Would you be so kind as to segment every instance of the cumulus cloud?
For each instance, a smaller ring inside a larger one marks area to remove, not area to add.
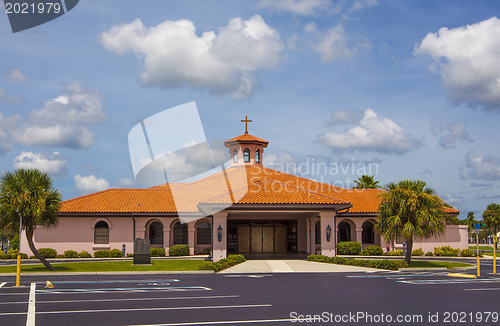
[[[265,154],[262,161],[264,166],[270,168],[289,173],[295,173],[295,169],[297,162],[298,164],[298,159],[289,153],[287,152],[277,152],[279,153]]]
[[[500,158],[491,154],[482,156],[480,155],[475,155],[473,151],[466,154],[466,170],[461,170],[460,174],[462,179],[475,179],[492,180],[496,180],[500,179]]]
[[[14,69],[7,72],[7,80],[10,82],[15,83],[22,84],[27,82],[27,79],[25,75],[18,69]]]
[[[337,110],[332,116],[332,120],[331,118],[330,124],[347,124],[345,123],[351,124],[357,122],[361,120],[364,114],[364,110],[347,111],[349,110]]]
[[[109,182],[103,178],[98,178],[93,175],[85,176],[75,175],[74,177],[75,187],[77,191],[81,194],[87,194],[95,192],[104,190],[109,188]]]
[[[463,198],[459,196],[451,195],[445,195],[442,199],[447,203],[451,205],[463,204]]]
[[[240,98],[250,97],[260,85],[257,71],[263,69],[276,69],[284,58],[284,45],[278,32],[265,23],[261,16],[256,15],[247,20],[238,17],[230,20],[227,26],[219,28],[217,32],[207,31],[198,36],[194,23],[188,20],[166,21],[154,27],[146,27],[139,18],[130,23],[115,26],[100,35],[101,42],[107,50],[120,54],[131,51],[142,61],[141,79],[144,84],[169,88],[186,86],[197,89],[208,90],[213,93]]]
[[[38,110],[31,110],[30,117],[14,134],[15,141],[30,146],[60,146],[72,148],[87,148],[95,144],[94,135],[87,127],[89,124],[101,122],[106,119],[106,115],[102,106],[102,99],[100,94],[95,90],[83,87],[78,81],[74,81],[65,87],[63,94],[46,102],[42,108]]]
[[[418,148],[423,144],[405,131],[404,128],[388,118],[380,116],[371,109],[366,109],[363,116],[358,122],[358,125],[349,128],[343,132],[338,132],[330,131],[317,135],[317,140],[324,145],[333,149],[340,150],[374,151],[389,154],[401,154]]]
[[[63,175],[66,171],[66,160],[63,155],[57,152],[50,153],[46,153],[48,154],[28,152],[22,151],[19,155],[14,158],[14,169],[37,169],[52,175]]]
[[[289,12],[300,15],[313,15],[319,13],[319,12],[328,10],[332,4],[330,0],[260,0],[257,5],[257,7],[262,8],[268,8],[275,9],[279,11],[284,11]]]
[[[15,116],[11,116],[5,117],[0,110],[0,155],[3,155],[13,149],[13,147],[10,140],[9,134],[15,124],[16,117]]]
[[[465,129],[465,122],[455,123],[448,123],[438,119],[436,119],[431,122],[431,128],[434,134],[435,135],[439,136],[439,145],[443,148],[454,148],[457,142],[473,142],[473,140],[470,136]]]
[[[478,23],[450,29],[445,27],[440,29],[437,33],[429,33],[415,48],[415,55],[430,55],[435,63],[430,67],[440,74],[442,79],[445,90],[450,98],[457,103],[463,103],[472,108],[480,107],[496,110],[500,110],[500,67],[498,63],[500,59],[500,21],[496,16]]]
[[[324,63],[346,58],[349,58],[353,56],[354,50],[348,47],[347,43],[348,41],[348,37],[342,25],[338,25],[330,28],[323,32],[320,32],[314,22],[307,24],[304,31],[308,38],[311,45],[311,49],[320,56],[320,61]]]

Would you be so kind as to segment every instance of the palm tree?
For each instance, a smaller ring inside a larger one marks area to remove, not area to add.
[[[413,246],[413,238],[428,237],[434,234],[441,234],[444,230],[445,215],[443,211],[443,202],[435,193],[433,189],[428,187],[424,181],[418,180],[403,180],[397,183],[390,183],[387,187],[388,191],[381,194],[382,200],[379,209],[380,219],[376,227],[384,236],[386,240],[391,241],[395,239],[399,236],[403,236],[407,245],[406,249],[405,261],[409,264],[411,260],[411,254]]]
[[[363,175],[356,180],[354,180],[355,185],[356,184],[353,189],[377,189],[381,187],[377,184],[380,182],[374,180],[374,175],[371,176],[367,175]]]
[[[52,187],[52,180],[47,174],[35,169],[21,169],[13,172],[8,172],[3,175],[0,182],[0,227],[8,226],[15,229],[19,228],[19,221],[22,220],[22,227],[25,231],[26,237],[29,247],[36,257],[51,271],[55,270],[50,264],[37,250],[33,242],[33,236],[34,230],[38,224],[45,227],[55,227],[58,223],[57,213],[59,209],[61,200],[61,193]]]
[[[467,219],[469,220],[469,224],[471,228],[475,225],[473,225],[474,223],[475,215],[473,211],[469,211],[467,215]]]
[[[493,203],[488,205],[486,209],[483,213],[483,219],[486,225],[490,230],[493,229],[495,235],[497,234],[500,224],[500,205],[495,203]],[[495,245],[496,247],[496,242]]]

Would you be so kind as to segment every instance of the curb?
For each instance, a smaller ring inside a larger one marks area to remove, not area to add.
[[[158,275],[175,274],[214,274],[213,270],[205,270],[203,271],[147,271],[125,272],[126,271],[118,272],[54,272],[48,273],[42,272],[36,273],[21,273],[21,276],[83,276],[114,275],[147,275],[154,274]],[[14,276],[17,274],[15,273],[0,273],[0,277],[10,276]]]
[[[449,269],[445,267],[437,267],[417,268],[399,268],[398,271],[409,271],[413,272],[424,271],[452,271],[469,270],[473,270],[477,268],[477,264],[473,266],[463,267],[454,267],[450,269]]]

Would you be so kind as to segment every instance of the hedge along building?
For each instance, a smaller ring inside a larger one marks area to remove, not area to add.
[[[346,189],[270,169],[263,166],[263,153],[269,142],[251,135],[246,132],[242,135],[224,142],[231,156],[231,164],[229,168],[196,181],[187,183],[169,183],[150,188],[132,189],[111,189],[63,201],[59,215],[59,224],[55,229],[37,228],[33,234],[36,248],[51,247],[62,253],[67,249],[92,252],[97,250],[120,249],[125,243],[127,253],[133,253],[133,238],[149,238],[152,246],[167,249],[177,244],[188,244],[191,255],[210,251],[215,262],[233,253],[242,253],[248,257],[277,256],[290,257],[318,253],[334,257],[337,243],[344,241],[358,241],[364,246],[379,245],[385,249],[389,245],[375,229],[382,189]],[[464,249],[468,247],[468,226],[447,225],[442,235],[424,239],[415,239],[414,248],[421,248],[425,251],[432,251],[434,247],[446,245],[456,248]],[[390,245],[395,249],[402,248],[402,242],[398,239]],[[457,215],[459,211],[449,208],[444,208],[449,215]],[[24,236],[22,248],[28,248]]]

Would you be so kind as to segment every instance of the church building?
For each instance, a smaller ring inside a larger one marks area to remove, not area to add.
[[[244,134],[225,141],[225,145],[231,156],[230,167],[193,182],[183,183],[168,183],[149,188],[114,188],[71,199],[63,202],[59,214],[59,226],[51,229],[39,227],[35,230],[34,241],[37,248],[49,247],[61,254],[66,250],[87,251],[91,253],[98,250],[121,249],[124,244],[127,253],[133,253],[134,238],[149,238],[152,247],[168,248],[178,244],[188,244],[191,255],[206,253],[211,255],[215,262],[231,254],[240,253],[248,257],[304,257],[309,254],[335,255],[336,244],[343,241],[357,241],[363,246],[378,245],[383,248],[402,249],[403,243],[399,239],[389,245],[375,228],[382,189],[346,189],[264,167],[265,149],[270,145],[268,141],[252,135],[246,130]],[[437,246],[447,245],[462,249],[468,248],[468,227],[460,225],[447,225],[443,235],[422,239],[415,239],[413,247],[431,251]],[[445,208],[447,214],[458,216],[459,211],[450,208]],[[28,248],[24,235],[22,248]]]

